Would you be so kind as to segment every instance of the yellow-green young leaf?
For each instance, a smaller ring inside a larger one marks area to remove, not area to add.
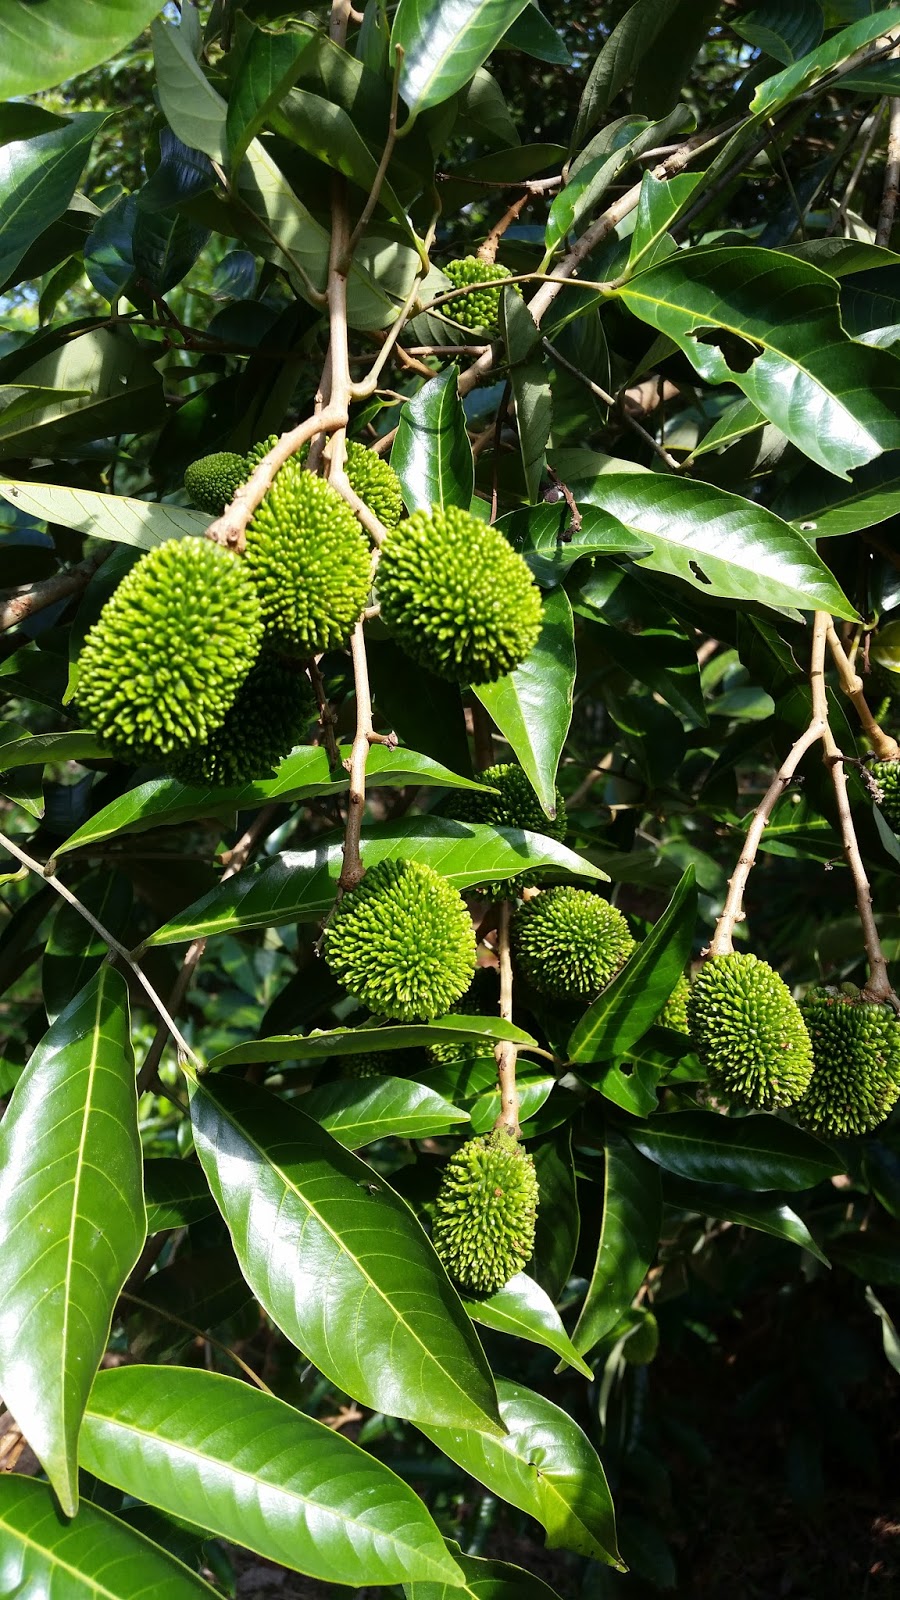
[[[326,1582],[381,1586],[410,1577],[454,1582],[459,1574],[423,1502],[399,1477],[345,1438],[275,1398],[233,1378],[194,1369],[133,1366],[105,1371],[96,1380],[85,1419],[82,1460],[98,1477],[163,1510],[185,1518],[263,1556]]]
[[[62,1518],[50,1487],[33,1479],[6,1473],[0,1475],[0,1594],[11,1596],[57,1597],[61,1600],[204,1600],[212,1600],[218,1592],[146,1537],[94,1505],[84,1503],[73,1520]]]
[[[335,1384],[366,1406],[416,1422],[468,1426],[501,1433],[494,1387],[484,1353],[456,1293],[412,1212],[372,1169],[350,1153],[301,1110],[244,1081],[208,1077],[191,1089],[191,1113],[196,1147],[248,1284],[278,1326]]]
[[[0,1128],[0,1245],[5,1277],[0,1325],[0,1392],[46,1471],[67,1515],[77,1508],[77,1452],[83,1409],[106,1343],[115,1302],[146,1238],[134,1068],[127,989],[122,976],[107,965],[101,968],[53,1024],[33,1054],[18,1083]]]
[[[462,1298],[467,1311],[474,1321],[492,1329],[548,1348],[561,1358],[562,1362],[574,1368],[590,1381],[594,1378],[592,1370],[576,1351],[566,1332],[558,1311],[544,1290],[523,1271],[513,1277],[504,1287],[484,1299]]]
[[[413,115],[446,100],[464,86],[483,63],[524,8],[529,0],[457,0],[450,6],[443,0],[401,0],[395,15],[391,38],[391,55],[398,45],[404,50],[399,92]]]

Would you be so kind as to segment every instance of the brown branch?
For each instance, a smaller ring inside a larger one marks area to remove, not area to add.
[[[348,811],[344,843],[342,867],[338,885],[339,895],[350,891],[358,885],[364,874],[360,850],[360,838],[366,798],[365,790],[367,757],[373,731],[372,710],[363,624],[360,620],[350,641],[356,692],[357,723],[349,764],[349,784]]]
[[[481,261],[491,264],[495,263],[500,241],[509,226],[518,219],[520,212],[533,197],[527,190],[514,201],[488,234],[477,252],[477,258]]]
[[[831,621],[827,629],[827,643],[839,675],[842,690],[854,705],[864,732],[878,760],[892,760],[900,756],[900,746],[894,738],[884,732],[873,716],[865,697],[863,680],[857,673],[846,653]]]
[[[233,500],[220,517],[211,523],[205,532],[208,538],[239,552],[244,549],[246,529],[256,508],[260,505],[280,467],[318,433],[333,433],[346,427],[348,416],[347,408],[334,402],[283,435],[258,464],[246,483],[239,487]]]
[[[890,102],[889,134],[882,201],[875,236],[875,244],[883,246],[889,246],[900,190],[900,97],[893,97]]]
[[[9,630],[26,619],[62,599],[81,592],[112,551],[108,548],[97,553],[76,566],[28,586],[0,605],[0,632]],[[11,488],[7,491],[13,499],[16,492]]]
[[[493,1128],[518,1139],[520,1135],[519,1113],[520,1107],[516,1081],[517,1045],[508,1041],[501,1041],[495,1047],[499,1087],[501,1098],[501,1109]],[[503,1019],[512,1022],[513,978],[510,947],[511,904],[505,899],[499,906],[498,950],[500,981],[499,1015]]]

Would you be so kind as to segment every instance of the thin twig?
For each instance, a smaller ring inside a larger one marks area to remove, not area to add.
[[[642,425],[636,417],[585,373],[561,353],[547,338],[542,338],[542,345],[554,361],[560,364],[580,381],[606,405],[618,412],[628,426],[632,428],[660,459],[672,470],[680,471],[680,463]]]
[[[509,1041],[500,1041],[495,1047],[499,1087],[501,1098],[501,1110],[494,1124],[495,1130],[503,1131],[518,1139],[520,1135],[519,1113],[520,1107],[516,1081],[517,1045]],[[499,909],[498,948],[500,984],[499,1015],[503,1019],[512,1023],[513,978],[510,945],[511,906],[509,900],[503,900]]]
[[[357,719],[349,766],[349,784],[348,809],[344,843],[342,867],[338,885],[339,893],[349,892],[358,885],[364,874],[360,851],[360,836],[365,807],[366,766],[372,731],[372,709],[363,623],[359,621],[350,642],[355,682]]]
[[[875,236],[875,244],[883,246],[889,246],[900,190],[900,97],[893,97],[890,102],[890,114],[888,144],[882,201]]]
[[[852,702],[857,713],[864,732],[878,760],[892,760],[900,756],[900,746],[894,738],[884,732],[873,716],[865,697],[863,680],[857,673],[854,666],[846,654],[832,622],[827,628],[827,643],[837,670],[843,692]]]
[[[334,769],[340,765],[340,756],[335,733],[336,715],[326,695],[324,683],[318,663],[320,658],[314,658],[309,665],[310,678],[316,698],[319,714],[319,722],[330,768]]]
[[[348,244],[348,257],[352,256],[370,221],[378,202],[396,141],[400,73],[405,52],[402,46],[396,45],[388,131],[380,162],[362,212],[350,236]]]
[[[155,1010],[166,1023],[180,1051],[197,1069],[203,1066],[201,1061],[182,1036],[158,994],[131,954],[55,874],[49,873],[39,861],[29,855],[5,835],[0,832],[0,847],[43,880],[84,918],[110,949],[128,968],[142,986]]]
[[[218,1349],[234,1363],[250,1380],[258,1388],[270,1396],[273,1392],[260,1376],[229,1346],[209,1332],[200,1328],[164,1307],[145,1300],[129,1291],[122,1291],[120,1298],[146,1311],[159,1316],[190,1333],[196,1338],[205,1342]]]
[[[239,487],[230,505],[206,530],[206,537],[237,551],[243,550],[246,530],[253,513],[262,501],[280,467],[318,433],[332,433],[347,426],[348,409],[333,403],[283,435],[258,464],[245,484]]]
[[[108,546],[74,567],[27,586],[0,605],[0,632],[8,630],[60,600],[81,592],[112,551]],[[13,500],[16,496],[16,490],[10,486],[6,491]]]
[[[514,201],[488,234],[477,252],[477,259],[488,264],[495,263],[500,241],[507,230],[518,218],[522,210],[533,196],[526,191]]]

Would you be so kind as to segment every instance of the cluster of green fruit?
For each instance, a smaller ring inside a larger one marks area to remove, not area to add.
[[[116,590],[86,638],[79,662],[76,698],[85,716],[113,753],[131,761],[158,761],[187,782],[240,783],[267,776],[303,736],[316,709],[305,666],[311,657],[346,643],[370,597],[372,554],[359,522],[342,496],[295,457],[283,465],[250,522],[241,556],[196,536],[168,542],[144,555]],[[376,596],[384,623],[413,660],[440,676],[458,682],[493,682],[521,664],[536,643],[542,620],[540,593],[525,562],[498,530],[463,509],[435,507],[404,519],[399,479],[390,466],[361,444],[348,444],[346,470],[351,487],[388,530],[377,573]],[[224,453],[203,458],[187,470],[185,485],[196,505],[220,513],[274,442],[266,439],[245,457]]]
[[[509,269],[497,263],[484,261],[475,256],[468,256],[448,262],[443,271],[453,287],[465,292],[444,303],[444,310],[453,320],[469,330],[494,335],[498,330],[501,298],[504,281],[511,277]],[[522,295],[518,285],[511,285],[517,294]]]

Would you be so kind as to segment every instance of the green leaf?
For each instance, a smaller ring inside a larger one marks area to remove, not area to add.
[[[5,43],[0,66],[0,98],[7,99],[55,86],[110,58],[137,37],[159,10],[158,0],[94,0],[88,12],[73,6],[69,0],[43,0],[39,8],[25,0],[0,0],[0,29]]]
[[[465,1014],[451,1014],[428,1023],[414,1024],[387,1023],[317,1031],[305,1036],[294,1034],[245,1041],[213,1057],[209,1064],[211,1071],[234,1065],[295,1059],[318,1059],[337,1055],[345,1056],[384,1050],[401,1050],[436,1044],[459,1044],[460,1048],[474,1041],[485,1039],[490,1052],[494,1040],[508,1040],[523,1046],[536,1046],[536,1040],[521,1028],[496,1016],[484,1017]]]
[[[675,105],[719,9],[719,0],[675,0],[655,38],[653,51],[644,52],[635,77],[631,98],[632,108],[660,118]]]
[[[280,103],[295,82],[304,65],[304,58],[312,59],[316,52],[317,40],[314,33],[302,31],[277,34],[254,27],[237,66],[229,97],[226,121],[226,138],[233,172],[237,169],[250,143],[264,128],[269,115]]]
[[[15,739],[6,744],[0,743],[0,774],[25,766],[40,765],[73,761],[79,762],[105,758],[108,754],[101,742],[90,732],[73,731],[66,733],[53,733],[30,735]]]
[[[897,392],[900,387],[900,363],[894,355],[848,339],[840,323],[838,283],[807,261],[744,244],[676,254],[631,279],[616,292],[633,313],[675,342],[704,379],[713,383],[733,383],[806,455],[839,476],[900,444]]]
[[[172,825],[205,816],[255,809],[268,804],[342,793],[350,780],[343,764],[332,772],[324,749],[305,745],[283,760],[273,778],[236,786],[194,787],[172,779],[150,779],[104,807],[55,850],[57,855],[96,844],[106,838]],[[403,787],[410,785],[482,789],[486,786],[460,776],[416,751],[379,746],[370,751],[367,773],[369,787]],[[349,758],[350,746],[341,747],[341,762]],[[41,756],[35,739],[34,755]]]
[[[459,1600],[459,1596],[467,1596],[471,1600],[560,1600],[559,1595],[540,1579],[512,1564],[462,1555],[458,1545],[448,1540],[448,1547],[465,1577],[461,1583],[458,1577],[454,1587],[447,1584],[413,1583],[404,1585],[404,1594],[408,1600]]]
[[[0,1475],[0,1593],[11,1596],[57,1596],[64,1600],[157,1600],[211,1600],[218,1592],[147,1538],[98,1507],[84,1502],[73,1521],[62,1517],[48,1484],[5,1472]]]
[[[352,116],[340,106],[318,94],[296,87],[269,116],[273,129],[313,157],[350,179],[367,194],[372,189],[379,166],[379,156],[373,153],[358,131]],[[407,228],[405,209],[390,183],[384,178],[379,191],[379,206],[400,222],[413,238],[412,230]]]
[[[580,1232],[580,1218],[571,1145],[571,1128],[566,1126],[530,1145],[538,1178],[541,1201],[538,1211],[534,1257],[529,1264],[529,1272],[552,1300],[558,1299],[567,1282],[572,1269]]]
[[[537,0],[531,0],[505,34],[499,48],[518,50],[539,60],[567,67],[572,65],[571,53],[555,27],[540,11]]]
[[[474,464],[466,427],[465,412],[457,389],[458,367],[452,362],[440,375],[425,383],[403,408],[391,454],[391,464],[401,480],[404,500],[409,511],[454,505],[469,510],[474,488]]]
[[[682,174],[665,181],[654,177],[652,170],[644,173],[631,242],[627,267],[629,274],[633,274],[652,263],[665,244],[668,231],[690,200],[701,178],[701,174]]]
[[[160,1157],[144,1162],[144,1184],[148,1229],[149,1234],[188,1225],[213,1214],[216,1208],[203,1172],[197,1163],[173,1157]]]
[[[782,0],[764,0],[748,13],[735,18],[733,26],[739,36],[784,65],[789,65],[816,49],[822,38],[824,20],[820,0],[792,0],[786,7]]]
[[[885,1356],[894,1371],[900,1374],[900,1336],[892,1319],[885,1308],[875,1295],[871,1288],[866,1287],[866,1303],[881,1322],[883,1347]]]
[[[851,620],[855,610],[804,536],[759,505],[704,483],[658,474],[602,474],[589,483],[575,486],[576,500],[601,507],[651,544],[651,554],[641,560],[645,568],[678,577],[709,595],[728,599],[747,600],[779,608],[824,609]]]
[[[386,1585],[414,1575],[454,1582],[455,1567],[427,1510],[413,1491],[389,1470],[342,1436],[281,1401],[233,1378],[195,1369],[130,1366],[106,1371],[97,1376],[85,1421],[83,1451],[84,1465],[99,1478],[165,1511],[188,1520],[280,1564],[325,1581],[358,1585]]]
[[[586,555],[597,553],[624,554],[636,559],[649,554],[653,548],[650,542],[627,528],[616,518],[587,503],[578,506],[583,522],[577,531],[570,528],[570,512],[565,500],[512,511],[496,523],[514,547],[521,552],[541,585],[553,586],[561,582],[572,565]]]
[[[366,1164],[348,1152],[300,1110],[243,1081],[207,1078],[191,1090],[191,1112],[196,1147],[218,1206],[227,1222],[242,1270],[255,1295],[282,1331],[323,1373],[362,1404],[416,1422],[499,1429],[490,1369],[458,1298],[425,1235],[405,1203]]]
[[[484,1134],[491,1130],[501,1109],[495,1058],[491,1046],[486,1043],[485,1054],[444,1063],[419,1074],[420,1081],[464,1107],[471,1116],[471,1133]],[[534,1068],[520,1059],[517,1080],[520,1101],[519,1120],[524,1123],[542,1108],[554,1087],[555,1077],[545,1069]]]
[[[404,52],[400,78],[400,93],[413,116],[448,99],[464,86],[485,61],[524,8],[529,0],[460,0],[450,8],[440,0],[401,0],[395,15],[391,36],[391,59],[398,45]]]
[[[828,1241],[829,1253],[834,1264],[843,1267],[865,1282],[894,1287],[900,1286],[900,1242],[896,1233],[890,1233],[882,1229],[840,1234]]]
[[[225,137],[226,103],[207,80],[192,51],[187,25],[176,26],[162,20],[153,22],[151,31],[159,99],[166,119],[175,134],[189,148],[199,150],[223,166],[227,164],[227,146]]]
[[[809,88],[897,23],[896,8],[892,6],[864,17],[852,25],[833,35],[816,49],[804,55],[782,71],[767,79],[757,87],[750,108],[753,115],[771,117],[800,92]]]
[[[52,1024],[102,965],[108,954],[108,945],[76,908],[62,901],[53,917],[41,967],[42,994],[48,1019]],[[129,880],[121,872],[101,868],[85,877],[78,885],[79,900],[114,937],[122,937],[126,930],[132,907],[132,888]]]
[[[257,870],[247,871],[219,886],[150,935],[147,945],[165,945],[253,927],[281,926],[297,920],[318,921],[332,906],[342,861],[343,837],[331,834],[314,847],[275,856]],[[604,872],[556,841],[521,830],[463,823],[438,817],[415,817],[362,828],[361,853],[365,867],[387,858],[417,859],[431,866],[459,890],[484,882],[515,876],[527,868],[552,867],[571,876],[604,879]]]
[[[520,1385],[501,1379],[497,1385],[500,1413],[508,1433],[501,1440],[470,1430],[447,1428],[421,1429],[443,1453],[502,1499],[532,1517],[546,1529],[548,1548],[563,1548],[622,1569],[617,1550],[613,1505],[603,1468],[592,1445],[576,1422],[552,1402]]]
[[[572,609],[565,591],[559,587],[544,595],[542,629],[534,648],[520,668],[494,683],[472,687],[474,692],[510,744],[515,755],[535,789],[543,809],[552,820],[556,814],[556,779],[558,766],[571,721],[576,667]]]
[[[582,1064],[604,1061],[626,1053],[654,1022],[683,972],[691,953],[697,912],[697,895],[694,867],[688,866],[664,914],[617,975],[582,1016],[571,1035],[568,1048],[571,1060],[579,1065],[579,1075],[592,1083],[592,1075],[581,1070]]]
[[[0,1392],[46,1472],[66,1514],[73,1515],[78,1503],[77,1454],[83,1409],[106,1342],[118,1294],[142,1247],[146,1233],[127,989],[122,976],[106,964],[50,1027],[22,1074],[0,1128],[0,1230],[6,1274],[3,1317],[0,1321]]]
[[[572,136],[572,150],[579,149],[588,131],[602,120],[608,107],[622,88],[632,79],[644,55],[651,51],[658,33],[681,0],[637,0],[618,21],[602,48],[593,66],[582,96]]]
[[[540,334],[524,299],[512,288],[504,288],[501,295],[501,324],[509,365],[509,378],[515,403],[516,422],[528,500],[538,502],[546,465],[546,451],[553,419],[550,384],[539,346]]]
[[[35,410],[10,416],[0,412],[0,456],[55,456],[83,443],[114,434],[153,428],[164,419],[165,407],[161,378],[151,361],[151,354],[126,327],[92,329],[70,340],[17,375],[22,384],[70,392],[71,397],[44,405],[38,402]]]
[[[0,284],[6,283],[20,263],[30,245],[66,211],[88,157],[94,137],[107,117],[107,112],[74,114],[63,126],[28,138],[3,145],[0,149]],[[9,9],[9,0],[0,0],[0,26],[4,11]],[[5,38],[5,53],[9,48],[9,39]],[[5,69],[0,65],[0,82]]]
[[[877,525],[895,514],[900,492],[900,451],[890,451],[856,471],[850,483],[843,482],[818,467],[807,467],[782,487],[772,507],[783,520],[794,522],[809,539],[853,533]]]
[[[463,1303],[471,1318],[494,1331],[543,1346],[558,1355],[563,1363],[574,1368],[589,1380],[594,1379],[592,1370],[575,1349],[565,1329],[559,1314],[549,1296],[533,1279],[523,1272],[516,1275],[501,1289],[485,1299],[470,1299],[463,1295]]]
[[[575,1347],[583,1354],[593,1349],[616,1325],[622,1313],[630,1306],[653,1261],[658,1246],[662,1215],[660,1178],[649,1162],[636,1152],[619,1131],[609,1129],[604,1139],[604,1183],[602,1225],[596,1260],[581,1312],[572,1337]]]
[[[645,1125],[628,1125],[627,1134],[634,1146],[656,1164],[677,1175],[700,1182],[729,1184],[753,1191],[776,1189],[794,1191],[810,1188],[842,1171],[842,1164],[830,1147],[814,1136],[771,1115],[757,1114],[733,1118],[707,1111],[679,1111],[653,1117]]]
[[[790,1242],[808,1251],[828,1267],[828,1261],[801,1218],[792,1208],[768,1195],[749,1194],[737,1188],[720,1185],[697,1183],[666,1173],[663,1182],[664,1202],[681,1210],[707,1217],[714,1217],[756,1230]]]
[[[467,1113],[420,1083],[383,1075],[359,1081],[335,1082],[318,1086],[302,1098],[302,1109],[346,1149],[357,1150],[379,1139],[390,1137],[420,1139],[445,1135],[470,1119]]]
[[[144,501],[66,486],[7,480],[0,482],[0,495],[15,507],[31,516],[100,538],[148,550],[168,539],[203,534],[210,520],[207,514],[178,506]]]

